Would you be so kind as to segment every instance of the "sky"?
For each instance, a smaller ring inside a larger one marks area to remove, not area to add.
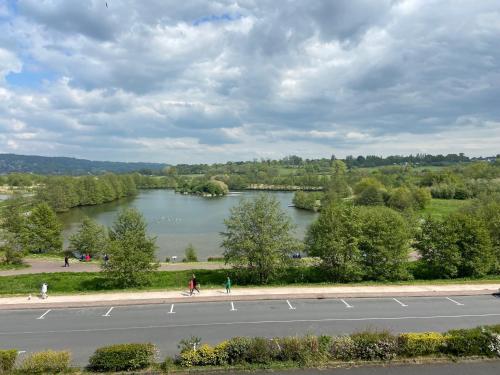
[[[464,153],[473,157],[500,154],[500,2],[496,0],[206,0],[0,0],[0,153],[79,157],[94,160],[207,163],[267,158],[276,159],[293,154],[308,158],[354,155],[405,155],[419,153]]]

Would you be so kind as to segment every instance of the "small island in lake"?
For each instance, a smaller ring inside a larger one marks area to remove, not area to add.
[[[177,187],[174,191],[184,194],[193,194],[200,195],[206,197],[217,197],[226,195],[229,191],[228,186],[224,182],[214,179],[203,179],[196,178],[192,179],[184,179],[179,182]]]

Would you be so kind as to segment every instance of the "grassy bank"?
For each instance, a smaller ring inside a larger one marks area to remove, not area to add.
[[[421,216],[425,216],[430,215],[439,218],[443,218],[452,213],[470,204],[471,200],[442,199],[441,199],[432,199],[430,203],[424,210],[420,211]]]
[[[11,295],[25,295],[38,293],[41,283],[46,282],[49,286],[51,294],[67,294],[124,291],[124,289],[115,287],[106,281],[102,273],[94,272],[83,272],[79,273],[55,273],[33,274],[0,277],[0,295],[6,296]],[[235,288],[257,286],[239,279],[231,270],[218,269],[214,270],[198,270],[169,271],[157,271],[152,276],[152,283],[146,287],[125,289],[130,291],[145,290],[180,290],[187,289],[187,283],[192,274],[195,273],[202,289],[222,288],[226,277],[230,274]],[[333,283],[306,278],[282,278],[280,282],[269,283],[266,287],[293,286],[361,286],[446,284],[489,283],[500,282],[500,275],[476,279],[457,279],[417,280],[393,282],[386,281],[382,282],[372,281],[345,284]]]

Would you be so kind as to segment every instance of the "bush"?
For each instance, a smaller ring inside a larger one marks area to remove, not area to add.
[[[397,338],[386,331],[376,332],[368,331],[352,334],[351,338],[354,344],[354,353],[356,359],[367,360],[392,360],[397,354]]]
[[[430,355],[440,353],[445,342],[445,337],[441,333],[433,332],[425,332],[423,333],[407,333],[401,334],[398,338],[398,345],[400,354],[410,357]]]
[[[491,344],[492,336],[490,332],[483,328],[475,328],[471,329],[449,330],[445,336],[445,345],[443,349],[445,353],[459,357],[466,356],[494,356],[493,352],[487,347]]]
[[[346,361],[350,361],[356,358],[356,351],[355,344],[353,340],[350,336],[340,336],[338,337],[333,337],[330,348],[330,354],[333,359],[337,360]]]
[[[274,340],[270,340],[266,338],[260,337],[256,337],[251,339],[250,346],[249,346],[246,360],[248,363],[259,364],[268,364],[272,362],[278,355],[279,349]]]
[[[0,350],[0,373],[9,372],[13,369],[17,358],[17,350],[12,349],[10,350]]]
[[[310,336],[300,337],[294,336],[296,337],[287,337],[273,340],[278,344],[279,353],[277,359],[284,361],[291,361],[299,363],[301,365],[306,365],[313,362],[317,363],[317,362],[325,360],[328,345],[324,344],[322,341],[326,339],[321,339],[315,336]]]
[[[226,349],[227,355],[227,360],[230,365],[246,362],[250,346],[251,346],[251,339],[246,337],[234,337],[227,341],[227,345]]]
[[[25,358],[19,368],[22,373],[31,374],[51,374],[65,372],[70,369],[71,354],[67,351],[55,351],[49,350],[47,351],[37,352],[30,355]]]
[[[185,257],[183,260],[183,262],[198,262],[198,259],[196,250],[192,244],[189,244],[187,248],[185,250]]]
[[[131,344],[118,344],[100,348],[96,350],[89,360],[89,369],[93,371],[103,372],[114,371],[126,371],[143,369],[149,367],[155,363],[155,359],[158,352],[154,344],[148,343],[133,343]]]
[[[207,344],[202,344],[197,350],[191,349],[182,351],[178,356],[177,360],[180,365],[184,367],[201,366],[205,366],[226,365],[228,362],[228,355],[227,351],[228,343],[229,342],[225,341],[213,347]]]

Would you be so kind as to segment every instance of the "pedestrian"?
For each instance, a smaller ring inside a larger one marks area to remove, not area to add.
[[[104,258],[104,264],[107,265],[108,265],[109,258],[108,254],[105,254],[103,260]]]
[[[42,299],[46,299],[47,297],[48,285],[45,283],[43,283],[41,287],[41,297]]]
[[[85,261],[88,262],[90,261],[90,255],[87,253],[85,257]]]
[[[198,291],[198,292],[200,295],[199,284],[197,280],[195,275],[193,273],[192,278],[193,288],[193,292],[194,290]]]
[[[225,283],[226,293],[229,294],[231,293],[231,282],[230,277],[227,277],[227,279]]]
[[[193,294],[193,279],[191,278],[188,283],[189,290],[190,296]]]
[[[69,267],[69,259],[68,255],[65,255],[64,260],[64,267]]]

